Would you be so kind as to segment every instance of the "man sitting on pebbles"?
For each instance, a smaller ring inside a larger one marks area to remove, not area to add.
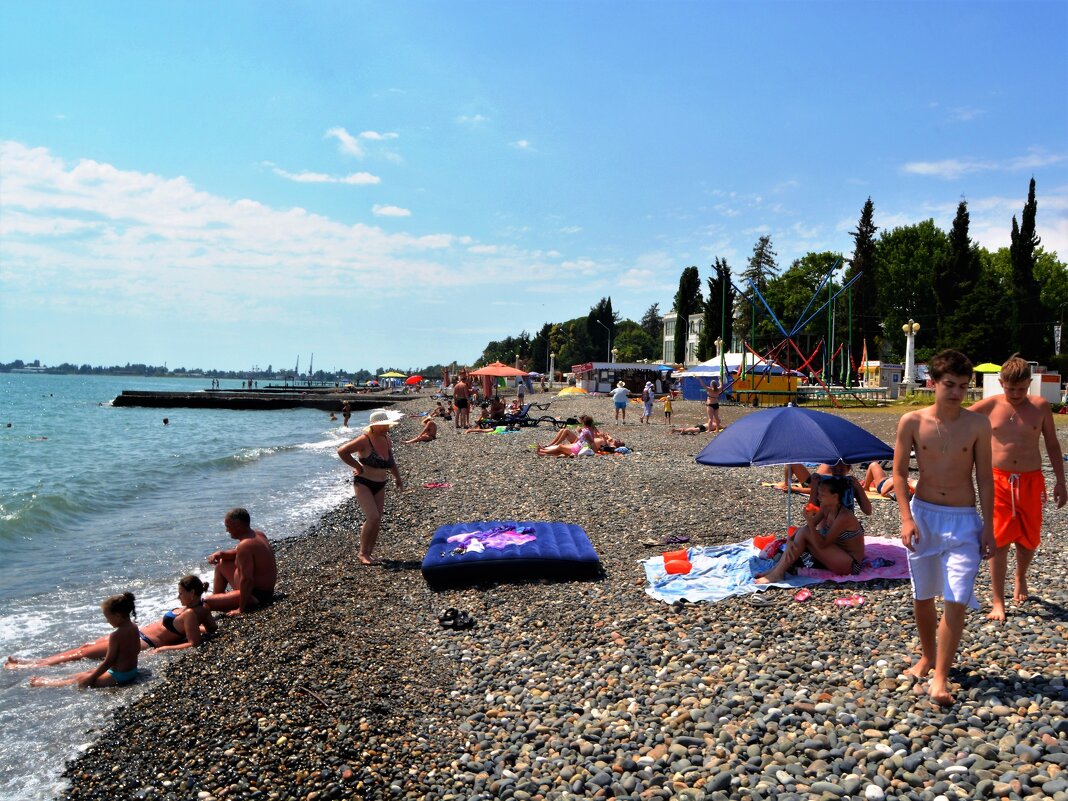
[[[273,600],[277,574],[277,567],[272,546],[264,533],[251,527],[249,512],[243,508],[233,508],[225,515],[224,522],[227,531],[238,543],[234,549],[217,551],[208,556],[208,562],[214,565],[213,593],[203,601],[210,611],[225,611],[231,616],[257,609],[268,604]]]

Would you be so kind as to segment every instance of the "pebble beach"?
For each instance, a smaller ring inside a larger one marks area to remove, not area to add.
[[[722,545],[785,529],[786,496],[759,483],[781,479],[781,468],[719,469],[693,463],[710,435],[670,436],[659,405],[652,425],[637,425],[639,407],[632,405],[627,426],[613,424],[610,398],[555,398],[548,413],[564,418],[590,412],[601,428],[625,440],[633,454],[571,459],[537,457],[533,449],[555,433],[546,424],[505,435],[465,435],[443,422],[435,443],[394,446],[407,489],[388,489],[376,568],[355,561],[361,515],[353,499],[324,515],[304,536],[278,543],[281,599],[268,609],[220,623],[221,635],[168,664],[139,698],[120,710],[93,746],[68,767],[69,799],[512,799],[883,799],[946,800],[980,798],[1068,800],[1068,586],[1064,574],[1068,511],[1047,506],[1043,540],[1030,571],[1031,601],[1010,607],[1006,623],[989,622],[989,570],[983,566],[976,587],[983,610],[970,612],[952,679],[957,704],[939,709],[903,673],[919,650],[907,580],[813,585],[811,600],[798,604],[786,590],[769,589],[770,606],[743,596],[709,604],[665,604],[648,596],[641,561],[672,548],[644,544],[683,534],[695,545]],[[605,575],[596,581],[499,584],[434,592],[419,572],[432,532],[443,524],[495,519],[565,521],[583,526],[602,560]],[[892,445],[899,411],[860,409],[841,413]],[[897,505],[884,500],[864,523],[868,536],[898,536]],[[477,625],[463,632],[441,627],[437,616],[448,606],[469,612]],[[677,400],[672,422],[691,425],[704,419],[703,403]],[[395,444],[418,433],[421,420],[409,416],[392,432]],[[866,600],[860,607],[836,607],[834,599],[858,591]],[[751,409],[724,406],[720,413],[727,426]],[[416,400],[398,408],[413,414],[433,404]]]

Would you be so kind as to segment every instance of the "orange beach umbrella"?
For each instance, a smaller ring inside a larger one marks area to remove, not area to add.
[[[470,372],[469,374],[475,376],[506,377],[513,377],[526,376],[527,372],[496,361],[481,368]]]

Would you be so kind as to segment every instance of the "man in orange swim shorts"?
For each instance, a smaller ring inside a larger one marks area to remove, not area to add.
[[[1005,621],[1005,584],[1009,547],[1016,545],[1016,563],[1014,601],[1022,604],[1028,597],[1026,573],[1039,543],[1046,492],[1039,442],[1040,434],[1044,440],[1056,479],[1053,496],[1058,509],[1068,501],[1063,460],[1049,403],[1040,397],[1028,395],[1031,381],[1030,364],[1015,354],[1002,367],[999,378],[1004,393],[984,399],[970,409],[988,416],[992,427],[992,459],[994,479],[994,528],[997,550],[991,565],[992,589],[992,609],[988,616],[992,620]]]

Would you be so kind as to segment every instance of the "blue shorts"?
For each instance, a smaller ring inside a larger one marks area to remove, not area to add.
[[[627,401],[625,399],[621,401],[617,399],[614,403],[615,408],[619,410],[626,409],[627,405]]]
[[[940,595],[947,601],[966,605],[972,608],[980,607],[974,595],[974,584],[981,562],[981,538],[983,522],[975,507],[951,507],[931,503],[913,498],[910,505],[918,533],[915,551],[909,553],[908,560],[914,598],[918,600],[926,600]]]

